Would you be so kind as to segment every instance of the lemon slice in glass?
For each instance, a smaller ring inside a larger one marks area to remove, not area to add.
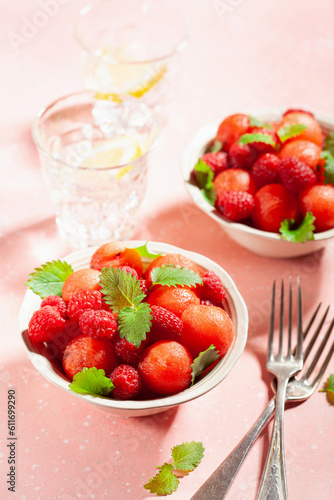
[[[162,79],[166,72],[166,65],[159,62],[136,62],[139,56],[140,46],[134,43],[115,48],[106,47],[102,52],[101,62],[96,65],[95,71],[96,79],[102,83],[103,88],[108,88],[108,94],[110,97],[122,95],[131,95],[138,98],[142,96],[158,83]]]
[[[94,146],[90,152],[81,162],[79,166],[89,168],[109,168],[123,165],[133,161],[143,154],[143,153],[137,140],[131,136],[120,136],[103,142]],[[120,178],[132,168],[132,165],[120,168],[116,173],[116,177]]]

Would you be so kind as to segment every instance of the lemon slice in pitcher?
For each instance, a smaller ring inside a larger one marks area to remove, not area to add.
[[[89,168],[97,168],[97,169],[114,167],[126,164],[136,159],[143,154],[143,153],[136,139],[130,136],[120,136],[103,142],[94,146],[89,154],[81,162],[79,166]],[[117,170],[116,177],[119,179],[133,167],[130,165]]]

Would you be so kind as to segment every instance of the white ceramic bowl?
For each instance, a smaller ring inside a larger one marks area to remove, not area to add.
[[[34,366],[45,378],[58,387],[85,401],[111,413],[126,416],[143,416],[158,413],[194,399],[208,392],[220,383],[228,374],[242,353],[246,344],[248,325],[248,315],[246,306],[231,277],[216,263],[202,255],[184,250],[174,246],[158,242],[149,242],[149,251],[156,253],[181,253],[206,269],[214,271],[221,279],[226,289],[226,300],[224,306],[231,316],[234,327],[235,337],[231,347],[224,358],[220,360],[212,371],[191,387],[180,393],[175,395],[147,401],[122,401],[109,398],[97,397],[75,393],[68,388],[69,381],[62,372],[54,361],[45,357],[42,353],[43,347],[30,341],[27,331],[29,320],[34,312],[39,308],[41,299],[29,289],[26,293],[20,311],[19,320],[21,335],[29,357]],[[76,270],[89,267],[90,258],[96,248],[92,248],[77,251],[63,258]],[[129,248],[144,245],[144,241],[129,241],[124,243]]]
[[[196,205],[209,216],[219,223],[222,228],[231,239],[256,254],[267,257],[276,258],[288,258],[302,256],[316,251],[324,247],[328,239],[333,238],[334,234],[334,229],[315,234],[315,239],[304,243],[295,243],[287,241],[281,238],[280,234],[262,231],[248,226],[241,223],[234,223],[220,217],[214,207],[207,202],[203,196],[199,188],[190,181],[190,174],[198,160],[205,151],[211,141],[215,136],[219,125],[223,118],[219,121],[209,124],[199,130],[185,150],[182,159],[182,175],[187,189]],[[276,108],[272,108],[265,110],[253,110],[248,113],[265,122],[279,119],[284,111]],[[327,133],[334,129],[334,118],[320,113],[315,113],[315,117],[322,127],[324,132]]]

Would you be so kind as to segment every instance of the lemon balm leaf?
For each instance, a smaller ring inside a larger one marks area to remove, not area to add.
[[[214,176],[213,172],[209,165],[208,165],[201,159],[199,159],[194,168],[194,174],[196,181],[197,186],[200,188],[204,197],[210,204],[214,206],[216,199],[216,195],[214,186],[213,182]]]
[[[301,134],[307,127],[306,125],[300,124],[291,124],[293,125],[288,125],[281,128],[277,131],[277,135],[278,135],[282,143],[286,142],[289,138],[295,137]]]
[[[191,270],[185,267],[181,267],[173,265],[163,265],[163,266],[154,268],[151,273],[151,279],[153,285],[160,284],[160,285],[173,286],[179,285],[184,286],[194,286],[197,284],[202,284],[203,282],[202,278],[198,274]]]
[[[334,157],[330,151],[324,150],[321,153],[320,157],[325,160],[324,167],[324,183],[326,184],[330,184],[334,185]]]
[[[83,370],[74,375],[73,382],[69,386],[72,391],[82,394],[86,394],[102,396],[108,396],[114,388],[114,385],[108,376],[107,378],[103,369],[98,369],[95,367],[90,368],[84,367]]]
[[[169,495],[176,491],[179,485],[180,481],[175,476],[172,471],[174,465],[166,463],[161,466],[161,467],[159,472],[143,486],[152,493],[156,493],[158,496],[162,496]]]
[[[151,253],[148,249],[148,242],[147,242],[143,245],[135,248],[135,249],[139,254],[142,257],[150,258],[154,259],[160,256],[162,254],[157,254]]]
[[[249,114],[250,126],[251,127],[256,127],[263,128],[272,129],[271,125],[268,123],[266,123],[262,122],[255,117],[250,115]]]
[[[329,135],[325,138],[324,142],[324,146],[323,150],[328,151],[334,158],[334,131],[331,131]]]
[[[218,152],[222,150],[223,144],[222,142],[218,140],[214,140],[212,144],[210,145],[206,151],[207,152],[214,153]]]
[[[202,352],[196,357],[191,365],[192,372],[192,376],[191,385],[195,384],[194,383],[196,378],[202,374],[211,364],[218,360],[220,356],[214,345],[211,345],[209,348]]]
[[[279,230],[281,234],[282,239],[296,243],[298,242],[303,243],[307,241],[314,240],[314,232],[315,228],[314,224],[315,218],[311,212],[307,212],[302,222],[297,228],[293,228],[295,222],[294,219],[286,219],[282,221],[281,226]]]
[[[188,471],[192,471],[198,466],[202,459],[204,455],[204,448],[201,442],[190,441],[192,442],[185,442],[172,448],[173,466],[177,469]]]
[[[247,133],[245,134],[244,134],[240,137],[238,142],[243,145],[251,143],[256,142],[264,143],[272,145],[274,147],[276,147],[276,144],[271,135],[269,135],[261,133]]]
[[[145,296],[142,291],[140,285],[140,281],[130,274],[123,270],[111,267],[109,268],[103,268],[100,276],[101,292],[104,296],[105,301],[111,308],[117,314],[122,308],[136,306],[142,301]]]
[[[125,337],[126,340],[138,348],[140,345],[142,340],[146,340],[146,335],[150,330],[152,322],[152,315],[150,307],[146,302],[143,302],[138,305],[136,309],[129,307],[123,307],[119,312],[117,316],[118,331],[121,338]]]
[[[334,374],[331,374],[329,377],[327,385],[324,389],[319,390],[319,392],[326,392],[328,401],[332,404],[334,404]]]
[[[62,291],[63,285],[68,276],[70,276],[73,272],[71,265],[64,261],[57,260],[57,261],[54,260],[46,263],[39,268],[35,268],[34,272],[29,275],[29,279],[24,284],[27,286],[36,294],[43,298],[44,298],[50,295],[55,295],[62,296]]]

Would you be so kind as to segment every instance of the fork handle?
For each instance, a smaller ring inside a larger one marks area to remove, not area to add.
[[[286,379],[282,381],[278,380],[278,385],[276,397],[276,410],[272,438],[265,468],[263,475],[257,500],[283,500],[287,499],[287,489],[285,468],[284,451],[283,426],[284,407],[285,403],[286,391],[288,380]]]
[[[224,499],[231,485],[250,449],[261,432],[273,415],[275,408],[275,397],[271,399],[266,408],[254,424],[250,430],[222,463],[218,467],[191,498],[191,500],[220,500]]]

